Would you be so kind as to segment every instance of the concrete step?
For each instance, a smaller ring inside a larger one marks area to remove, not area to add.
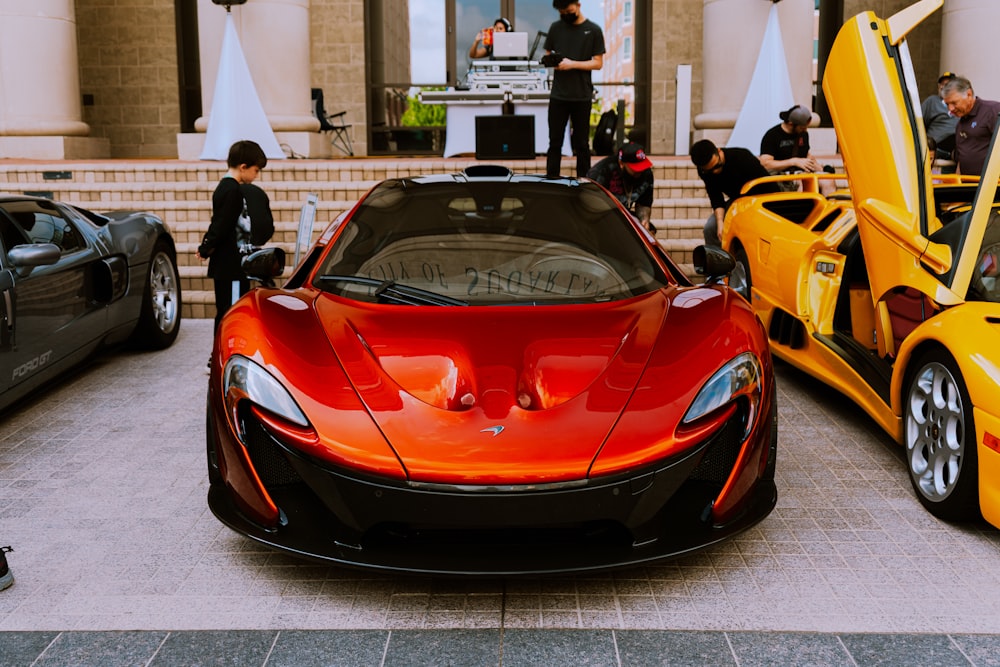
[[[211,195],[225,170],[224,163],[195,161],[108,160],[104,161],[0,161],[0,192],[38,192],[97,211],[116,209],[148,210],[164,219],[173,233],[177,247],[181,284],[185,294],[184,317],[211,317],[214,313],[212,282],[207,277],[207,262],[199,261],[194,254],[211,218]],[[309,192],[317,194],[318,202],[312,238],[316,239],[328,223],[350,207],[375,184],[385,179],[446,172],[457,172],[477,162],[470,158],[360,158],[349,160],[271,160],[258,182],[269,194],[275,218],[275,232],[272,243],[281,246],[293,257],[301,208]],[[652,217],[658,241],[690,275],[691,250],[702,241],[702,226],[710,211],[702,181],[686,156],[652,156],[655,182]],[[532,160],[502,162],[519,173],[544,173],[545,157]],[[820,159],[825,164],[843,164],[837,157]],[[573,168],[566,162],[567,173]]]

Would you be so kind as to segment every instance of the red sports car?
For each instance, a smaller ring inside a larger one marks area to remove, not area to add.
[[[723,251],[700,249],[695,263],[706,276],[705,285],[692,284],[640,224],[595,182],[514,174],[504,167],[480,165],[459,173],[386,180],[328,228],[282,287],[259,287],[232,306],[216,334],[209,387],[207,437],[210,507],[220,520],[244,536],[284,551],[340,564],[414,573],[497,575],[598,570],[684,554],[732,536],[764,519],[776,502],[774,471],[777,422],[773,371],[766,333],[747,302],[720,282],[734,263]],[[282,252],[263,249],[244,264],[251,276],[266,280],[282,272]]]

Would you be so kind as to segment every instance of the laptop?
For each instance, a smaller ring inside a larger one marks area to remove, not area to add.
[[[493,32],[493,58],[497,60],[520,60],[527,59],[529,54],[528,41],[528,33],[524,32]]]

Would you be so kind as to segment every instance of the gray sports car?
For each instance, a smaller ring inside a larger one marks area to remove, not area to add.
[[[181,297],[174,242],[164,222],[151,213],[120,211],[99,214],[44,198],[15,195],[0,195],[0,396],[0,411],[105,346],[127,341],[152,350],[170,346],[178,334],[181,317]]]

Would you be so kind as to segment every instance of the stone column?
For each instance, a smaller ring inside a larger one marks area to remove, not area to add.
[[[1000,22],[1000,3],[996,0],[945,0],[943,8],[940,71],[948,70],[966,77],[970,80],[977,95],[985,99],[1000,100],[1000,71],[992,58],[988,56]]]
[[[44,159],[108,157],[110,152],[109,140],[87,138],[90,128],[82,119],[75,11],[73,0],[0,0],[0,157],[18,157]]]
[[[318,133],[319,123],[312,111],[310,73],[310,15],[309,0],[248,0],[245,4],[232,6],[231,10],[241,46],[262,105],[279,142],[291,148],[298,157],[324,157],[330,154],[329,138]],[[194,124],[199,136],[179,135],[179,155],[187,160],[196,157],[203,143],[214,93],[225,23],[225,8],[208,0],[198,0],[199,43],[203,114]]]
[[[743,104],[756,64],[772,3],[768,0],[703,0],[703,34],[702,111],[694,119],[694,128],[702,130],[725,130],[710,137],[723,143],[734,126]],[[792,92],[796,102],[810,107],[812,102],[812,74],[814,19],[814,0],[781,0],[777,6],[783,46],[786,54]],[[780,122],[775,113],[775,123]]]

